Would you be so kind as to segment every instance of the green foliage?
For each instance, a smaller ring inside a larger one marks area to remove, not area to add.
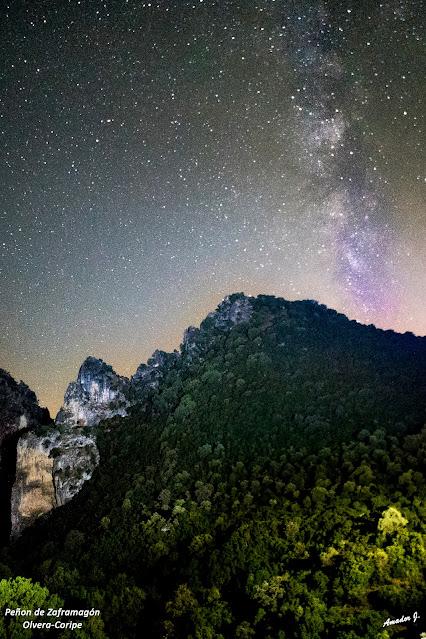
[[[23,622],[29,620],[39,621],[40,617],[35,616],[34,614],[23,616],[11,616],[4,614],[7,607],[12,610],[20,608],[22,610],[35,612],[37,608],[41,608],[47,611],[49,607],[59,608],[64,602],[56,595],[51,595],[46,587],[42,587],[39,583],[34,583],[29,579],[21,577],[13,579],[2,579],[0,582],[0,608],[3,614],[0,618],[0,639],[26,639],[35,636],[44,637],[48,635],[48,631],[43,632],[39,630],[25,629],[22,626]],[[63,632],[60,636],[64,637]]]
[[[399,532],[408,524],[408,520],[404,518],[397,508],[390,506],[387,510],[382,513],[382,516],[378,523],[378,530],[382,532],[385,535],[390,535]]]
[[[353,639],[397,637],[400,629],[382,629],[383,620],[420,607],[425,598],[425,488],[426,430],[421,429],[425,414],[425,353],[424,342],[356,324],[312,302],[293,303],[262,296],[255,300],[252,320],[228,330],[216,329],[210,317],[198,337],[196,358],[177,358],[157,389],[150,389],[128,419],[114,418],[98,434],[101,462],[92,479],[74,500],[28,530],[12,549],[12,569],[43,581],[66,601],[99,608],[110,639],[166,638],[312,639],[330,637]]]

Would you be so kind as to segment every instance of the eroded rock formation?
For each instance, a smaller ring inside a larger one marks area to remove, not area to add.
[[[29,430],[43,426],[47,427],[52,422],[48,410],[39,406],[35,393],[23,382],[18,382],[8,373],[0,368],[0,523],[0,541],[5,542],[9,537],[11,526],[11,515],[13,508],[11,501],[12,486],[15,480],[17,452],[17,443],[21,435]]]
[[[103,419],[107,419],[116,415],[125,416],[128,403],[125,396],[125,392],[129,384],[129,380],[116,374],[112,367],[100,359],[88,356],[81,366],[76,381],[69,384],[65,394],[63,406],[58,413],[55,421],[57,425],[62,424],[70,425],[91,426],[95,425]]]

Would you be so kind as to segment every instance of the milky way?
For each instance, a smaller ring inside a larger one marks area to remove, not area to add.
[[[378,168],[369,166],[368,157],[364,142],[359,134],[359,119],[344,99],[345,92],[353,87],[355,74],[345,70],[339,52],[343,47],[341,35],[345,29],[333,24],[324,4],[319,2],[314,5],[301,2],[295,2],[283,25],[289,33],[288,50],[301,84],[292,98],[298,122],[302,165],[310,170],[318,182],[318,203],[323,219],[316,222],[323,225],[329,241],[333,246],[335,258],[335,272],[338,283],[349,297],[353,298],[360,312],[367,318],[392,317],[398,302],[398,287],[393,267],[395,247],[392,243],[392,204],[385,198],[380,182],[371,175]],[[353,11],[348,8],[347,15]]]
[[[117,2],[40,0],[36,3],[9,3],[3,11],[0,42],[2,61],[0,131],[2,143],[0,228],[1,310],[0,365],[27,382],[54,411],[59,405],[68,381],[74,378],[82,359],[91,354],[110,362],[120,374],[129,374],[156,349],[177,347],[185,326],[199,322],[229,292],[270,293],[290,299],[313,298],[360,321],[425,334],[426,217],[424,208],[423,87],[422,2],[407,0],[385,2],[313,2],[280,0]]]

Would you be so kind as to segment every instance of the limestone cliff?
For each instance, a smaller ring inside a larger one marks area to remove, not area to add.
[[[125,416],[128,402],[123,393],[130,382],[126,378],[118,376],[110,366],[101,360],[89,356],[81,365],[76,381],[69,384],[64,399],[64,404],[56,417],[55,424],[48,432],[31,432],[22,436],[18,442],[16,462],[16,478],[12,489],[11,506],[12,536],[16,537],[39,516],[58,506],[63,505],[78,493],[86,481],[90,479],[99,460],[99,456],[94,433],[91,429],[101,421],[116,415]]]
[[[80,490],[84,482],[90,478],[100,458],[94,439],[83,434],[79,428],[62,431],[55,429],[44,435],[28,432],[19,439],[16,454],[16,474],[11,497],[11,537],[17,537],[25,527],[31,524],[41,515],[55,507],[65,504]]]
[[[131,385],[136,391],[139,390],[151,388],[157,388],[161,380],[179,356],[179,352],[168,353],[157,349],[147,361],[149,362],[140,364],[135,373],[131,379]]]
[[[38,427],[52,423],[48,410],[40,407],[34,392],[29,389],[27,385],[22,382],[18,382],[8,373],[0,368],[0,543],[7,542],[10,534],[11,524],[11,499],[12,487],[15,480],[16,464],[16,454],[17,442],[21,434]]]
[[[99,454],[94,437],[85,435],[78,429],[73,430],[75,431],[59,435],[55,445],[50,454],[54,457],[53,470],[53,478],[55,490],[56,505],[62,505],[71,499],[78,493],[85,482],[90,479],[96,466],[99,462]]]
[[[53,481],[53,458],[49,457],[50,449],[50,443],[48,438],[40,438],[32,433],[28,433],[18,441],[16,456],[16,475],[12,490],[11,501],[11,536],[15,537],[20,534],[24,527],[33,522],[37,517],[53,508],[56,504],[55,493]]]
[[[181,347],[181,354],[187,365],[191,365],[194,360],[203,356],[203,351],[209,348],[209,345],[212,339],[212,330],[226,331],[230,330],[237,325],[249,321],[253,313],[252,298],[241,293],[236,293],[224,298],[215,311],[210,312],[202,322],[199,328],[190,326],[185,330]]]
[[[208,314],[206,320],[202,323],[201,328],[203,328],[203,324],[208,320],[213,321],[214,327],[222,329],[229,329],[238,324],[249,321],[250,318],[253,312],[253,308],[251,298],[241,293],[235,293],[224,298],[215,311]]]

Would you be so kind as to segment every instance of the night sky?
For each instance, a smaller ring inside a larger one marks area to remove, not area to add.
[[[289,299],[314,298],[360,321],[419,334],[426,334],[426,214],[424,206],[424,93],[423,2],[416,0],[313,2],[277,0],[118,1],[76,0],[26,2],[15,0],[2,6],[1,25],[1,194],[0,221],[1,317],[0,365],[30,385],[54,413],[59,406],[68,382],[75,378],[80,363],[89,354],[105,359],[120,373],[128,375],[157,348],[177,348],[184,328],[201,320],[227,293],[272,293]]]

